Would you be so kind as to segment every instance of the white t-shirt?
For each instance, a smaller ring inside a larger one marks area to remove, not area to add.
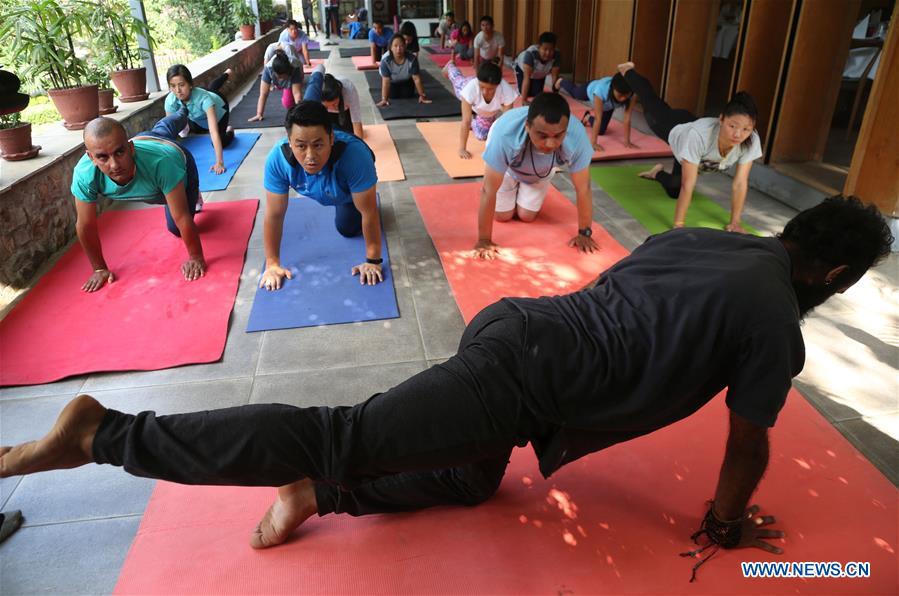
[[[507,105],[513,103],[520,93],[505,80],[501,81],[497,88],[493,98],[489,103],[485,101],[481,92],[477,79],[475,78],[466,83],[460,92],[460,98],[471,104],[473,112],[480,116],[490,118],[499,114],[503,105]]]
[[[505,47],[505,41],[501,33],[494,31],[492,38],[488,41],[482,30],[474,37],[473,48],[479,50],[481,59],[490,60],[496,57],[500,47]]]
[[[714,117],[708,117],[675,126],[669,134],[668,141],[674,156],[679,163],[685,161],[699,165],[699,171],[724,170],[735,164],[751,162],[763,155],[759,136],[757,132],[753,130],[747,148],[742,144],[733,147],[723,159],[718,150],[718,140],[720,125],[719,119]]]

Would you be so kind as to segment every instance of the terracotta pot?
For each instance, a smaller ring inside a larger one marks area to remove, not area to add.
[[[99,89],[99,114],[104,115],[114,113],[119,107],[113,104],[114,90],[110,89]]]
[[[241,38],[244,40],[251,40],[255,39],[255,25],[240,25]]]
[[[111,81],[119,92],[119,101],[124,103],[142,101],[147,99],[150,95],[146,90],[146,69],[143,67],[135,69],[118,70],[110,73]]]
[[[0,157],[8,161],[16,161],[28,159],[35,157],[42,147],[32,145],[31,128],[31,123],[25,122],[13,128],[7,129],[0,129]]]
[[[98,85],[88,85],[69,89],[50,89],[48,93],[54,105],[64,120],[63,125],[70,130],[82,130],[88,122],[99,115]]]

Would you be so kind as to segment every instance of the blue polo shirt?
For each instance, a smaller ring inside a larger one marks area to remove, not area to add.
[[[615,109],[618,104],[612,101],[611,88],[612,77],[605,77],[600,79],[591,81],[587,86],[586,93],[590,102],[593,103],[597,97],[602,105],[602,112],[611,111]]]
[[[567,166],[570,172],[577,172],[589,167],[594,150],[583,126],[576,118],[570,117],[566,134],[561,147],[552,154],[539,153],[528,140],[525,124],[529,107],[520,107],[508,111],[498,118],[491,127],[483,156],[484,162],[494,170],[503,173],[508,172],[510,176],[521,183],[533,184],[545,178],[553,167]]]
[[[301,195],[309,197],[323,205],[334,206],[352,202],[352,194],[368,190],[378,182],[373,153],[363,141],[353,135],[335,129],[335,145],[328,163],[316,174],[307,174],[300,164],[291,165],[284,153],[290,154],[289,142],[287,138],[276,144],[269,153],[265,166],[264,186],[267,191],[280,195],[288,194],[290,187]]]
[[[383,33],[379,36],[373,28],[370,29],[368,35],[368,40],[373,44],[381,48],[386,49],[393,35],[393,31],[390,28],[384,27],[382,29]]]

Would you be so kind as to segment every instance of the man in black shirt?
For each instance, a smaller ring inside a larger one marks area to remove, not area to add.
[[[279,486],[279,496],[250,538],[255,549],[278,545],[311,514],[401,511],[443,504],[476,504],[490,497],[499,486],[512,448],[532,443],[545,477],[580,456],[659,429],[692,414],[727,386],[730,432],[715,496],[700,531],[714,544],[728,548],[750,546],[781,552],[762,538],[779,538],[783,533],[765,528],[775,520],[746,507],[769,461],[767,436],[805,359],[800,320],[814,307],[856,283],[869,268],[889,253],[892,237],[880,212],[851,198],[834,197],[794,217],[777,238],[760,238],[705,229],[678,229],[654,236],[580,292],[551,298],[501,300],[480,312],[465,330],[457,355],[356,406],[300,408],[270,404],[160,417],[151,412],[130,415],[106,409],[89,396],[79,396],[64,409],[52,431],[40,441],[0,449],[0,477],[82,465],[91,462],[119,465],[132,474],[191,484]]]

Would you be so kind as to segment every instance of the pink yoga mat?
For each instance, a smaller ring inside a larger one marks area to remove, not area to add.
[[[353,56],[350,58],[357,70],[377,70],[379,67],[379,63],[373,62],[370,55],[365,56]]]
[[[420,187],[413,187],[412,191],[429,233],[435,245],[455,298],[465,321],[471,320],[480,310],[504,296],[537,296],[569,293],[584,286],[601,272],[626,255],[626,250],[599,225],[594,224],[594,238],[602,250],[592,254],[580,253],[566,244],[577,231],[577,208],[551,186],[537,220],[531,223],[523,223],[518,220],[493,224],[493,239],[501,247],[500,259],[493,261],[473,259],[472,250],[477,238],[477,214],[480,198],[481,182]]]
[[[218,360],[223,352],[230,313],[234,303],[243,261],[258,205],[257,199],[218,203],[207,203],[196,219],[209,269],[204,278],[191,282],[184,280],[179,267],[187,258],[183,242],[166,231],[163,207],[103,213],[99,220],[100,236],[105,258],[117,280],[91,295],[80,290],[92,269],[79,244],[75,243],[0,324],[0,385],[42,384],[73,375],[102,371],[151,370]]]
[[[326,59],[312,58],[310,60],[311,64],[304,64],[303,69],[305,74],[311,74],[314,69],[319,65],[324,63]]]
[[[605,134],[596,138],[603,148],[603,152],[595,151],[592,157],[592,161],[601,161],[623,159],[632,159],[656,157],[670,157],[672,153],[669,145],[653,135],[644,134],[635,128],[631,128],[631,142],[639,147],[636,149],[627,148],[624,144],[624,132],[622,123],[613,119],[610,123]],[[580,120],[589,109],[586,105],[563,93],[571,109],[572,117]]]
[[[694,560],[677,556],[693,547],[688,536],[696,530],[715,486],[726,439],[726,409],[721,396],[691,418],[653,434],[610,448],[568,465],[548,480],[542,480],[531,449],[516,449],[498,494],[478,507],[441,507],[413,513],[351,517],[342,515],[310,518],[283,546],[256,552],[248,546],[249,535],[276,495],[274,489],[190,487],[158,482],[121,572],[115,594],[794,594],[896,594],[899,588],[897,577],[897,490],[797,393],[792,392],[771,437],[771,465],[754,500],[779,519],[777,527],[787,533],[781,557],[755,549],[721,551],[699,570],[697,583],[688,583]],[[870,562],[871,577],[862,579],[745,579],[739,563],[744,562],[803,561]]]

